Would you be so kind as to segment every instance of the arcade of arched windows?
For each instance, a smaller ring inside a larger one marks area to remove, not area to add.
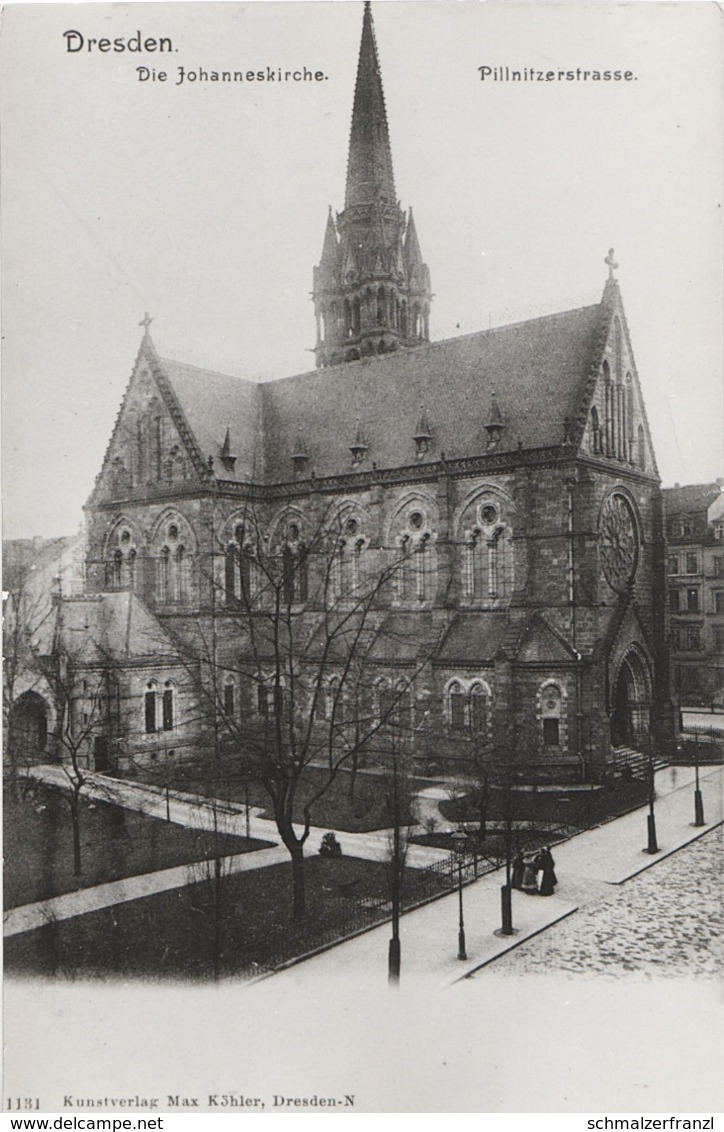
[[[486,496],[475,504],[472,514],[468,511],[464,516],[465,524],[462,528],[462,560],[461,565],[462,595],[464,603],[487,604],[497,604],[511,597],[514,578],[514,559],[511,527],[504,517],[504,507],[501,499]]]
[[[391,529],[396,530],[392,538],[396,558],[394,564],[394,586],[393,599],[397,604],[417,605],[434,600],[438,587],[437,533],[433,529],[433,524],[423,501],[414,499],[400,511],[393,521]]]
[[[258,593],[260,588],[259,571],[255,545],[243,523],[238,523],[233,527],[233,532],[224,549],[224,577],[223,586],[224,602],[227,608],[236,608],[249,605]]]
[[[131,525],[123,522],[117,525],[107,544],[105,554],[105,584],[108,589],[133,591],[137,585],[138,563],[137,540]]]
[[[636,422],[636,406],[632,373],[624,370],[623,338],[620,320],[617,315],[614,322],[613,374],[608,360],[604,360],[601,371],[602,383],[602,397],[598,404],[591,408],[589,419],[589,430],[593,453],[635,464],[646,469],[646,452],[643,426]]]
[[[152,542],[151,554],[156,564],[155,593],[156,603],[163,605],[183,605],[193,601],[193,546],[190,528],[177,517],[171,517],[159,524]]]
[[[146,735],[172,732],[177,725],[177,689],[174,681],[170,679],[160,682],[153,678],[145,686],[142,699],[143,728]]]
[[[337,601],[352,601],[359,597],[362,591],[367,573],[366,553],[370,544],[370,540],[364,529],[365,524],[358,514],[353,511],[348,511],[339,517],[340,534],[333,536],[334,540],[333,554],[330,565],[327,589],[331,599]]]
[[[414,725],[414,717],[412,688],[408,680],[402,678],[395,680],[386,676],[381,676],[374,682],[373,697],[373,707],[374,717],[382,735],[391,736],[401,745],[406,745],[412,742]]]
[[[492,737],[492,713],[491,709],[492,695],[488,683],[480,677],[468,678],[454,677],[446,684],[443,701],[443,715],[446,727],[451,731],[470,735],[486,741]]]
[[[332,299],[320,307],[322,338],[326,343],[339,343],[356,340],[363,334],[376,330],[391,330],[402,338],[429,339],[429,303],[421,299],[410,300],[400,296],[395,286],[386,284],[364,288],[360,293],[348,296],[342,300]]]

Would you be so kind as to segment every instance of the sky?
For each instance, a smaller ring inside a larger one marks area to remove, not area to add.
[[[254,380],[270,380],[313,368],[312,268],[319,260],[328,206],[343,209],[348,137],[362,15],[361,2],[255,2],[245,3],[9,5],[3,14],[2,69],[3,530],[6,538],[74,533],[103,457],[141,339],[144,311],[153,316],[152,334],[160,354]],[[420,242],[433,279],[432,338],[439,339],[599,301],[606,277],[605,255],[612,246],[663,484],[705,482],[724,474],[722,427],[722,20],[716,4],[503,4],[445,0],[377,0],[373,11],[387,106],[397,192],[404,207],[413,206]],[[179,65],[190,71],[305,67],[328,76],[320,83],[177,83]],[[516,69],[619,69],[636,75],[631,83],[480,81],[480,66]],[[67,52],[68,29],[89,38],[170,37],[174,54]],[[167,81],[138,81],[141,64],[167,72]]]

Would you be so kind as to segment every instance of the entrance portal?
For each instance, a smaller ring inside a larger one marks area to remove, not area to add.
[[[16,757],[20,762],[31,762],[40,760],[44,755],[47,742],[48,726],[47,719],[48,715],[46,701],[37,692],[29,691],[19,697],[13,706],[11,730],[11,739]]]
[[[611,742],[613,746],[630,746],[635,748],[648,738],[650,727],[649,713],[651,704],[650,681],[646,665],[638,653],[632,650],[625,656],[620,665],[613,690],[611,720]]]

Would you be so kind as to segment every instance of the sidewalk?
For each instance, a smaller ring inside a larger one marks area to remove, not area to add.
[[[707,825],[699,830],[689,824],[693,817],[693,769],[672,767],[656,772],[656,817],[660,852],[651,858],[646,853],[646,807],[578,835],[554,848],[559,884],[556,896],[543,898],[513,892],[513,923],[517,933],[509,938],[492,934],[500,922],[501,869],[465,886],[464,893],[468,962],[457,961],[458,896],[454,892],[402,917],[400,929],[405,970],[434,977],[444,984],[456,981],[577,910],[583,891],[587,902],[607,884],[620,884],[722,821],[722,768],[700,772]],[[103,884],[9,910],[4,917],[5,937],[135,899],[184,886],[204,875],[197,862]],[[346,964],[378,973],[385,962],[390,926],[385,924],[349,941],[332,947],[303,964],[310,974],[342,970]],[[86,791],[87,795],[165,818],[166,796],[152,788],[93,775]],[[215,815],[207,798],[176,794],[170,800],[172,821],[195,828],[208,828]],[[365,834],[338,834],[347,855],[373,860],[388,859],[389,831]],[[224,858],[224,871],[234,873],[276,865],[289,859],[284,846]],[[221,831],[245,835],[245,808],[225,803],[222,811],[217,806],[216,819]],[[416,868],[448,856],[443,850],[409,846],[407,863]],[[277,840],[275,825],[254,815],[251,820],[251,836]],[[34,768],[38,780],[59,784],[67,780],[59,767]],[[310,844],[315,845],[325,830],[315,828]],[[297,964],[285,973],[291,978],[301,969]]]
[[[3,920],[3,936],[9,937],[59,921],[133,900],[186,886],[205,875],[200,862],[173,867],[81,889],[34,903],[6,910]],[[221,802],[214,806],[207,797],[172,791],[167,802],[170,820],[187,828],[212,829],[242,837],[246,836],[246,813],[244,804]],[[94,800],[117,803],[128,809],[158,818],[167,819],[166,792],[144,784],[117,780],[89,771],[83,795]],[[223,857],[223,868],[226,875],[259,869],[287,862],[290,854],[280,842],[274,822],[258,817],[259,808],[250,810],[249,832],[252,838],[276,842],[273,848]],[[359,834],[339,832],[337,836],[346,855],[374,861],[388,861],[390,853],[390,831],[384,830]],[[405,863],[412,868],[421,868],[450,856],[445,850],[410,845]],[[54,766],[31,767],[30,776],[48,785],[67,787],[69,780],[61,768]],[[307,843],[307,853],[315,852],[326,830],[315,826]]]
[[[647,806],[575,836],[553,848],[559,882],[556,896],[545,898],[513,892],[513,926],[519,930],[512,938],[493,934],[501,921],[500,902],[501,870],[487,875],[464,888],[464,913],[468,961],[457,960],[458,896],[454,893],[402,917],[400,928],[403,978],[433,978],[439,985],[448,985],[468,976],[527,939],[573,913],[584,903],[594,902],[610,885],[622,884],[722,822],[722,768],[700,772],[706,824],[703,828],[693,828],[693,772],[686,768],[666,768],[656,774],[657,800],[655,806],[659,853],[650,856],[643,852],[647,844]],[[308,980],[353,974],[357,980],[378,982],[386,980],[389,923],[274,975],[301,987]]]
[[[168,813],[171,821],[187,828],[211,830],[215,828],[220,832],[241,837],[246,837],[246,809],[243,803],[217,800],[215,806],[209,797],[173,790],[169,792]],[[127,809],[165,819],[167,815],[167,798],[163,788],[128,780],[114,779],[98,773],[85,771],[86,784],[82,791],[84,796],[98,801],[113,802]],[[389,859],[391,831],[384,829],[361,833],[333,830],[346,855],[370,860],[383,861]],[[258,807],[250,807],[249,833],[252,838],[278,842],[279,835],[274,821],[258,816],[263,811]],[[446,858],[447,851],[426,846],[409,846],[407,862],[410,867],[421,868]],[[29,768],[28,774],[39,782],[60,788],[68,786],[68,779],[62,768],[50,764]],[[316,851],[324,834],[330,831],[320,826],[313,826],[307,845],[307,851]],[[303,828],[297,824],[296,829],[300,834]]]

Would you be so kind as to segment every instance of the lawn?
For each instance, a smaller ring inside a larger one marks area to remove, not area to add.
[[[71,978],[99,977],[206,980],[215,976],[247,978],[385,917],[389,910],[389,873],[386,864],[350,858],[325,859],[310,856],[306,867],[308,914],[302,922],[290,923],[291,893],[291,869],[285,864],[223,878],[217,884],[208,880],[46,926],[5,940],[5,972]],[[407,869],[404,882],[407,900],[413,902],[440,890],[440,882],[426,874]]]
[[[392,789],[389,775],[360,770],[354,777],[349,768],[342,766],[324,794],[314,805],[311,812],[313,825],[348,832],[365,832],[389,827],[393,824],[392,807]],[[250,804],[264,808],[264,816],[272,818],[268,795],[260,784],[252,781],[245,785],[237,757],[224,755],[214,765],[193,761],[178,764],[174,770],[172,786],[176,789],[245,803],[247,789]],[[302,807],[327,779],[324,769],[310,766],[305,771],[299,786],[294,811],[294,821],[303,821]],[[164,770],[149,769],[133,774],[138,780],[165,785]],[[431,780],[411,780],[409,785],[412,790],[432,786]]]
[[[564,788],[554,791],[512,791],[511,816],[514,821],[531,821],[587,828],[645,803],[648,798],[648,787],[642,780],[635,779],[618,779],[606,786],[593,790],[568,791]],[[453,822],[478,822],[479,808],[475,793],[461,797],[441,802],[440,811],[446,820]],[[492,787],[487,809],[487,820],[498,822],[505,817],[505,792]]]
[[[31,797],[17,803],[6,790],[4,800],[4,900],[6,909],[101,883],[200,860],[219,854],[226,855],[248,852],[268,846],[271,842],[221,835],[215,840],[213,833],[188,829],[106,803],[81,801],[80,821],[82,852],[82,876],[73,876],[72,826],[68,802],[57,790],[41,788]]]

